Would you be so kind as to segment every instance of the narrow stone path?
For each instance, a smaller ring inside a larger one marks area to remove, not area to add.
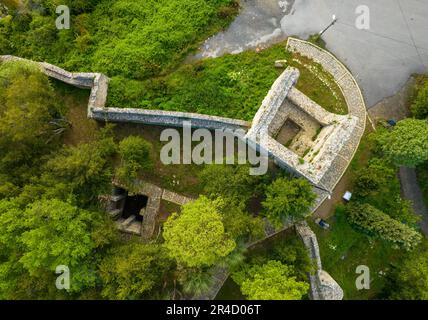
[[[428,237],[428,211],[426,206],[424,200],[423,194],[419,186],[415,169],[411,168],[404,167],[400,167],[399,173],[401,184],[402,192],[404,197],[412,202],[414,211],[422,218],[419,224],[420,224],[421,230],[426,237]]]

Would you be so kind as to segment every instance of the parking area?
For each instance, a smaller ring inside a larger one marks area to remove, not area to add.
[[[227,30],[207,40],[197,57],[213,57],[228,53],[237,53],[250,48],[261,48],[283,40],[291,34],[306,39],[309,35],[319,32],[331,22],[334,13],[339,21],[324,34],[324,39],[327,43],[327,48],[348,66],[357,79],[362,89],[369,108],[385,98],[393,95],[403,87],[411,74],[428,72],[428,1],[418,0],[370,0],[365,3],[360,0],[325,0],[321,1],[305,0],[241,0],[242,9],[241,13]],[[370,10],[370,30],[360,30],[356,27],[357,7],[366,4]]]

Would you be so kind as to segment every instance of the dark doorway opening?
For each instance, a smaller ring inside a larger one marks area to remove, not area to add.
[[[277,141],[282,144],[288,148],[294,139],[299,133],[301,130],[300,126],[290,119],[287,119],[284,124],[281,128],[276,138]]]
[[[142,221],[143,217],[140,213],[142,209],[144,209],[147,205],[148,201],[148,197],[144,195],[136,195],[132,196],[127,196],[125,203],[125,204],[122,217],[126,219],[132,216],[135,216],[137,221]]]

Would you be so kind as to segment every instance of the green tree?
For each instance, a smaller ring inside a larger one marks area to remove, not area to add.
[[[108,128],[99,133],[99,138],[92,142],[75,146],[66,146],[61,149],[47,161],[42,170],[40,177],[33,179],[33,183],[25,186],[23,191],[20,196],[24,204],[31,202],[41,197],[50,198],[58,198],[64,200],[71,198],[75,200],[80,206],[88,206],[92,202],[101,194],[108,191],[111,186],[112,172],[111,163],[112,157],[116,150],[116,146],[111,135],[110,129]]]
[[[7,296],[13,294],[13,288],[22,278],[28,278],[26,282],[32,282],[45,290],[53,284],[56,267],[62,265],[68,266],[71,273],[70,292],[77,293],[96,285],[97,279],[96,270],[101,251],[108,246],[115,236],[115,230],[113,224],[107,219],[103,213],[86,211],[59,200],[44,200],[33,203],[23,211],[17,202],[2,200],[0,204],[0,243],[2,254],[0,270],[1,295]],[[31,298],[31,289],[28,294]]]
[[[219,209],[226,232],[234,239],[238,241],[243,240],[245,241],[259,239],[264,236],[264,228],[265,224],[261,217],[253,217],[250,213],[246,212],[244,204],[241,202],[236,203],[232,200],[227,199],[223,201],[221,206]]]
[[[130,299],[134,300],[143,298],[155,288],[162,288],[169,270],[171,267],[171,262],[167,257],[162,246],[155,244],[151,244],[135,243],[133,242],[112,248],[103,259],[100,266],[100,274],[103,285],[102,294],[105,298],[112,299]]]
[[[204,167],[199,176],[205,193],[209,198],[214,200],[220,198],[224,200],[220,210],[226,231],[230,234],[233,239],[242,239],[246,240],[260,238],[264,233],[264,224],[261,218],[253,216],[246,210],[251,200],[261,195],[269,177],[265,176],[254,176],[250,175],[250,165],[230,165],[224,164],[222,165],[209,165]]]
[[[278,261],[272,260],[263,265],[254,265],[246,270],[243,271],[239,274],[235,274],[233,278],[241,287],[241,291],[249,300],[301,300],[307,293],[309,289],[309,285],[308,283],[296,280],[292,267],[285,265]]]
[[[421,234],[408,226],[390,217],[386,214],[379,210],[369,204],[364,204],[354,203],[354,204],[347,206],[348,219],[351,224],[370,234],[399,245],[408,250],[413,250],[421,242],[422,238]]]
[[[277,178],[272,184],[267,187],[266,194],[266,199],[262,204],[265,210],[264,214],[268,218],[270,222],[279,227],[288,217],[297,218],[304,218],[309,212],[310,207],[312,206],[316,197],[312,189],[312,187],[306,179],[301,179]]]
[[[410,225],[414,225],[419,221],[419,217],[414,213],[410,202],[401,198],[401,186],[397,174],[397,168],[386,160],[378,158],[373,158],[369,160],[368,165],[361,168],[355,172],[356,177],[355,182],[355,193],[354,198],[361,202],[368,203],[377,208],[379,208],[393,218],[399,221]]]
[[[384,159],[374,158],[369,161],[368,165],[362,168],[356,172],[355,187],[356,188],[355,192],[358,196],[363,197],[369,196],[374,193],[378,194],[384,192],[387,187],[391,184],[391,180],[395,182],[396,178],[396,170],[389,165]]]
[[[53,126],[49,123],[55,118],[60,116],[53,89],[45,75],[33,64],[18,62],[8,62],[0,65],[0,150],[0,173],[8,177],[9,182],[21,186],[36,170],[41,157],[52,150]]]
[[[211,199],[221,198],[230,200],[236,203],[241,202],[245,204],[253,197],[257,196],[262,193],[264,184],[266,181],[264,176],[254,176],[249,174],[250,165],[230,165],[224,164],[222,165],[213,165],[205,166],[200,175],[201,182],[204,186],[204,191]]]
[[[425,241],[423,245],[413,252],[410,253],[399,265],[392,274],[389,285],[389,291],[388,298],[400,300],[428,300],[428,253],[427,242]]]
[[[387,157],[396,165],[403,166],[414,167],[428,160],[428,120],[406,119],[399,122],[392,130],[388,131],[384,130],[379,132],[376,137],[381,149]]]
[[[126,182],[132,181],[137,178],[139,173],[143,170],[147,170],[153,167],[153,160],[151,156],[152,145],[146,141],[142,138],[137,136],[129,136],[121,141],[119,144],[119,153],[121,157],[121,164],[117,171],[117,176],[122,180]]]
[[[180,215],[176,213],[171,216],[164,225],[164,232],[165,246],[168,250],[171,257],[175,258],[178,264],[188,267],[197,267],[210,266],[214,264],[221,258],[226,256],[232,252],[237,244],[226,234],[219,209],[222,205],[220,200],[212,201],[203,196],[196,200],[183,206]]]

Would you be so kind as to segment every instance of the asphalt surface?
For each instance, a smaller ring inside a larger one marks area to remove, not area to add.
[[[404,197],[412,202],[413,208],[416,214],[417,214],[421,217],[420,226],[422,231],[427,238],[428,236],[428,211],[425,205],[424,200],[423,194],[419,186],[415,169],[403,167],[401,167],[399,172],[402,190]]]
[[[207,40],[197,57],[215,57],[228,53],[238,53],[250,48],[263,47],[283,40],[291,34],[305,39],[311,34],[317,33],[331,22],[334,13],[339,21],[322,36],[327,43],[327,48],[348,66],[359,82],[369,108],[383,99],[396,93],[406,82],[412,73],[428,73],[428,0],[370,0],[365,3],[359,0],[241,0],[242,11],[228,29]],[[370,8],[370,30],[359,30],[356,26],[357,17],[356,8],[364,4]]]

